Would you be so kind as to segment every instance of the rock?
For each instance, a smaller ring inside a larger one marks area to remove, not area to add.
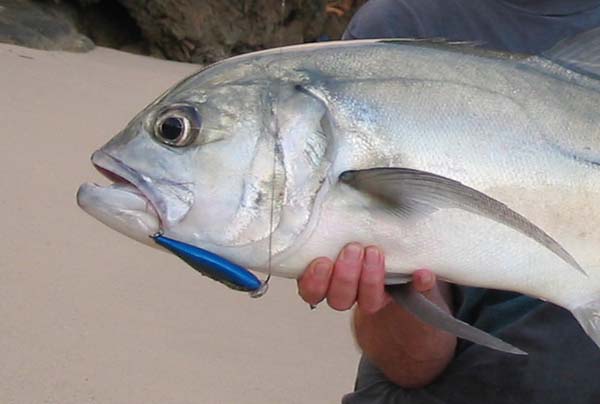
[[[77,31],[73,18],[73,12],[67,5],[60,3],[35,2],[27,0],[0,0],[0,42],[8,43],[40,49],[51,50],[63,50],[79,52],[84,52],[93,49],[94,45],[91,40]]]
[[[313,41],[320,37],[326,17],[325,8],[328,0],[286,0],[285,10],[281,9],[282,0],[243,1],[239,0],[119,0],[128,10],[137,23],[144,37],[170,59],[204,64],[216,61],[232,55],[276,46]]]
[[[143,36],[136,22],[129,14],[128,10],[122,5],[115,0],[104,1],[98,0],[78,0],[73,2],[78,15],[77,21],[77,25],[80,31],[90,38],[96,45],[113,48],[132,53],[145,54],[152,54],[152,49],[151,45]],[[159,54],[158,57],[164,57]]]
[[[174,60],[204,64],[211,63],[233,55],[279,46],[316,41],[322,39],[339,39],[350,17],[365,0],[86,0],[0,0],[0,41],[43,49],[60,49],[76,51],[86,51],[97,45]]]

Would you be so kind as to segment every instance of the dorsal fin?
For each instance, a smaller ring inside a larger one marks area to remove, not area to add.
[[[542,53],[542,56],[550,60],[574,71],[600,79],[600,27],[598,27],[562,41],[546,52]]]
[[[497,50],[485,47],[486,43],[483,41],[466,41],[448,40],[444,38],[389,38],[387,39],[379,39],[373,40],[377,43],[385,44],[424,47],[447,51],[457,52],[470,55],[489,58],[493,58],[517,60],[527,59],[530,55]]]
[[[479,41],[462,41],[448,40],[444,38],[438,37],[432,38],[383,38],[376,41],[380,43],[401,44],[438,45],[462,47],[477,47],[483,45],[483,42]]]

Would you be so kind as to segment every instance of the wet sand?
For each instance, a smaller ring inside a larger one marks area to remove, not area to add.
[[[89,163],[89,154],[120,130],[139,110],[180,79],[199,68],[192,65],[162,61],[101,48],[87,54],[39,51],[0,44],[0,120],[3,140],[0,155],[2,235],[0,267],[0,403],[74,403],[333,403],[352,388],[358,355],[349,331],[349,316],[323,306],[313,312],[297,297],[294,281],[275,279],[268,294],[258,301],[232,291],[195,273],[174,257],[125,238],[86,215],[75,203],[75,193],[80,183],[87,181],[105,182]]]

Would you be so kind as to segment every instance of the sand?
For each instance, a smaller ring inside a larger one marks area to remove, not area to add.
[[[348,313],[338,313],[324,306],[312,312],[297,296],[294,281],[274,279],[269,294],[256,301],[198,275],[172,256],[133,242],[100,224],[80,210],[75,203],[75,193],[80,183],[88,181],[104,182],[88,161],[91,153],[121,129],[132,116],[171,85],[198,68],[192,65],[162,61],[101,48],[86,54],[39,51],[0,44],[0,120],[2,136],[0,165],[2,228],[0,262],[0,404],[43,403],[175,403],[333,403],[352,388],[358,355],[350,334]]]

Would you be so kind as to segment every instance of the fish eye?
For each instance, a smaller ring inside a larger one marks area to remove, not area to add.
[[[168,117],[164,119],[160,125],[160,130],[162,137],[170,141],[176,141],[183,133],[185,129],[186,124],[182,118],[176,117]]]
[[[161,110],[157,115],[154,125],[154,137],[160,142],[170,146],[181,147],[189,145],[196,140],[201,128],[201,118],[199,112],[194,106],[187,104],[173,104]]]

